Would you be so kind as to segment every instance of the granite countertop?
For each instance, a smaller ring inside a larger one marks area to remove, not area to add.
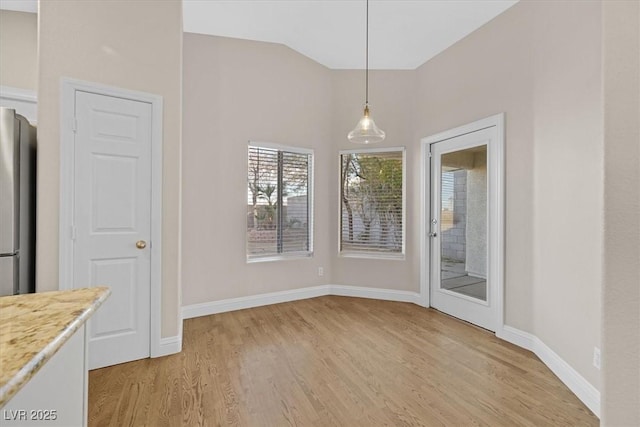
[[[0,297],[0,408],[4,406],[40,369],[87,320],[106,299],[111,294],[108,287],[95,287],[69,290]]]

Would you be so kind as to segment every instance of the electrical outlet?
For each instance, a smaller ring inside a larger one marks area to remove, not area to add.
[[[324,271],[323,267],[318,267],[318,276],[322,277],[324,275]]]
[[[597,369],[601,369],[601,352],[599,347],[594,347],[593,360],[593,364]]]

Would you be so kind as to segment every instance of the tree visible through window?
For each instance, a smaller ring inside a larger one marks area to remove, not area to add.
[[[391,149],[387,151],[374,150],[346,151],[341,154],[341,232],[340,249],[341,253],[358,252],[395,255],[404,253],[404,232],[403,228],[404,218],[404,149]]]
[[[312,152],[308,150],[289,148],[280,148],[276,146],[259,146],[252,143],[248,150],[247,259],[291,255],[310,255],[312,251],[312,240],[311,236],[312,224],[311,194]]]

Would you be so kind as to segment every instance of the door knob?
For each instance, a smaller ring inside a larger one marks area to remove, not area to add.
[[[136,247],[139,249],[144,249],[146,246],[146,241],[142,240],[140,240],[136,242]]]

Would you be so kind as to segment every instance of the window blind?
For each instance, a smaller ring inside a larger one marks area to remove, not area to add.
[[[404,250],[404,149],[395,149],[390,151],[370,150],[342,152],[341,158],[341,230],[340,251],[344,253],[352,252],[376,254],[402,254]]]
[[[247,225],[247,259],[253,259],[291,255],[309,255],[312,251],[312,213],[311,192],[312,154],[308,152],[298,152],[293,149],[287,149],[250,145],[248,149]]]

